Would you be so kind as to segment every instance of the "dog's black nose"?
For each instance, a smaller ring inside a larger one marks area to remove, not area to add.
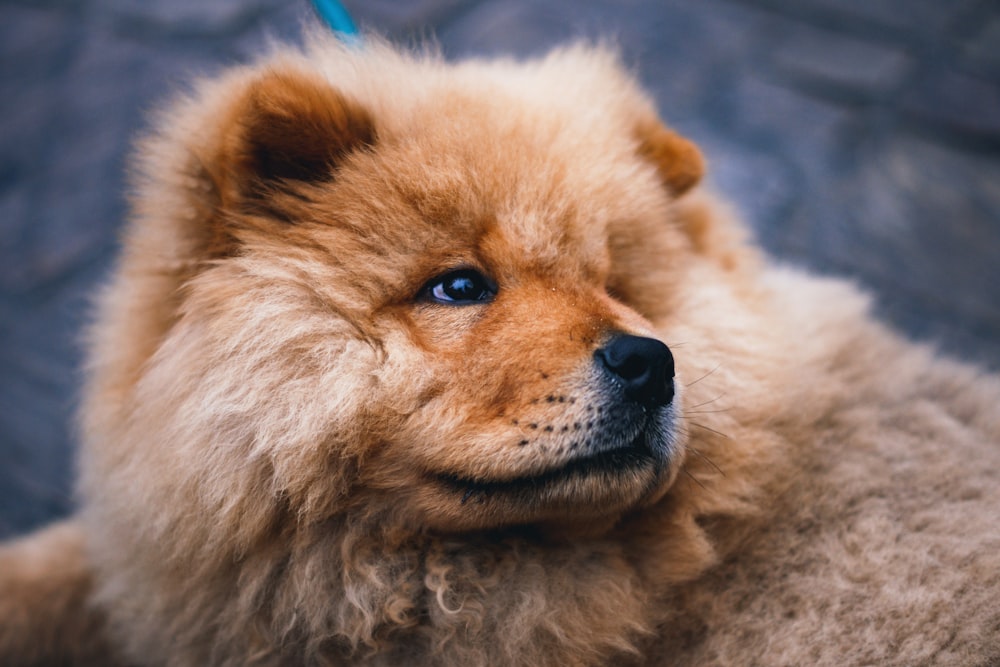
[[[663,343],[655,339],[630,335],[617,335],[602,348],[597,350],[594,355],[599,364],[612,373],[621,384],[627,397],[633,401],[651,407],[658,407],[668,405],[674,396],[673,378],[675,370],[673,357],[668,347]]]

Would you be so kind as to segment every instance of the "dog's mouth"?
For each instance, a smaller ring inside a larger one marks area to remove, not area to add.
[[[545,489],[570,484],[575,480],[583,480],[601,476],[616,477],[658,465],[649,443],[647,432],[642,432],[626,446],[621,447],[572,460],[562,466],[539,473],[502,480],[488,480],[465,478],[450,474],[439,474],[436,479],[461,497],[460,503],[484,502],[490,497],[500,494],[511,495],[529,494],[536,496]]]
[[[446,512],[449,527],[463,530],[478,527],[494,527],[543,521],[564,521],[619,514],[638,504],[662,486],[668,474],[675,451],[671,430],[662,428],[658,420],[650,419],[648,423],[632,435],[620,439],[622,443],[588,454],[579,455],[554,467],[501,479],[468,477],[451,473],[432,474],[433,483],[447,499],[452,509]]]

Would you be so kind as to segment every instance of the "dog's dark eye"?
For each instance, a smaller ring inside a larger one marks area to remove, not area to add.
[[[474,269],[460,269],[435,278],[428,282],[421,291],[420,296],[425,300],[452,305],[466,305],[491,301],[496,294],[497,288],[490,280]]]

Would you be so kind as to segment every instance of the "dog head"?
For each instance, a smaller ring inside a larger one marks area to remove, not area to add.
[[[347,514],[389,517],[415,529],[455,532],[531,524],[606,525],[660,497],[671,484],[685,455],[673,355],[654,324],[671,310],[671,287],[682,273],[693,240],[671,218],[672,201],[698,182],[702,167],[697,149],[659,123],[649,103],[606,52],[571,48],[530,65],[473,63],[448,70],[438,62],[398,55],[376,44],[364,55],[329,46],[316,65],[291,54],[209,85],[168,119],[160,136],[145,146],[137,211],[118,278],[108,295],[94,337],[94,373],[85,414],[96,445],[85,466],[85,487],[131,498],[123,507],[189,507],[162,525],[175,525],[195,507],[244,544],[286,515],[313,522]],[[146,482],[127,477],[139,469]]]

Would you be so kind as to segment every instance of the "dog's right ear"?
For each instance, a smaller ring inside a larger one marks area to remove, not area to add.
[[[250,82],[229,109],[217,143],[201,159],[203,169],[211,180],[218,197],[219,214],[213,216],[208,249],[212,256],[223,256],[235,251],[235,239],[230,228],[239,215],[248,213],[283,219],[274,202],[304,183],[313,184],[333,179],[339,163],[351,152],[372,145],[376,139],[372,117],[364,108],[347,98],[319,76],[287,68],[268,70]]]
[[[639,145],[639,154],[654,164],[662,182],[675,197],[681,196],[699,183],[703,176],[705,169],[704,159],[700,151],[694,143],[666,127],[656,118],[639,121],[635,130]]]
[[[705,159],[696,145],[667,127],[654,116],[638,122],[635,130],[639,143],[638,152],[643,158],[652,162],[662,183],[676,200],[672,215],[680,228],[689,238],[695,251],[702,255],[713,258],[726,268],[731,270],[757,261],[757,255],[748,244],[743,226],[737,223],[734,215],[723,205],[710,196],[695,189],[705,174]]]

